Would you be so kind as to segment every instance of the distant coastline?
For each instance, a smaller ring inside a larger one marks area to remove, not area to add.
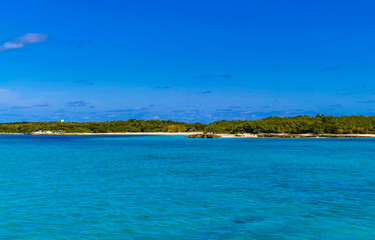
[[[277,138],[375,138],[375,134],[315,134],[311,133],[305,134],[298,134],[276,133],[270,133],[248,134],[249,133],[241,134],[218,134],[199,132],[177,132],[173,133],[165,132],[137,132],[103,133],[61,133],[47,131],[45,132],[19,133],[0,133],[0,135],[28,135],[49,136],[56,135],[65,136],[63,135],[70,136],[78,135],[81,136],[184,136],[190,138],[231,138],[248,139]]]
[[[205,133],[207,134],[201,133],[199,133],[194,135],[195,134],[186,135],[186,137],[195,138],[259,138],[257,139],[264,138],[375,138],[375,134],[315,134],[311,133],[307,134],[298,134],[276,133],[271,133],[249,134],[215,134]]]
[[[70,122],[64,121],[56,122],[24,122],[0,123],[0,133],[5,134],[22,134],[45,135],[186,135],[190,137],[203,138],[301,138],[329,137],[332,138],[354,137],[352,138],[364,137],[375,138],[375,116],[341,116],[339,117],[319,115],[313,117],[309,116],[281,117],[271,117],[255,120],[233,120],[229,121],[225,120],[216,121],[206,124],[197,122],[193,123],[180,122],[169,120],[149,120],[135,119],[99,122]]]
[[[107,136],[116,135],[140,136],[144,135],[157,136],[165,135],[166,136],[186,136],[198,134],[203,134],[203,132],[177,132],[173,133],[163,132],[133,132],[103,133],[70,133],[56,132],[44,131],[46,132],[38,131],[40,132],[22,133],[9,133],[1,132],[0,135],[91,135],[95,136],[96,135],[104,135],[102,136],[109,135]]]

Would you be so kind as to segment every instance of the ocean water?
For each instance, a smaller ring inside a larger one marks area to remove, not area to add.
[[[21,239],[40,240],[49,239],[84,240],[151,239],[252,239],[278,240],[287,239],[341,240],[350,239],[375,239],[375,140],[369,139],[193,139],[180,136],[4,136],[0,137],[0,239]]]

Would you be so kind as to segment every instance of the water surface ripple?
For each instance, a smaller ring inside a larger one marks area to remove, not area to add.
[[[6,136],[2,135],[0,141],[0,239],[78,239],[102,239],[263,239],[267,240],[298,239],[375,239],[375,140],[367,139],[192,139],[179,136]]]

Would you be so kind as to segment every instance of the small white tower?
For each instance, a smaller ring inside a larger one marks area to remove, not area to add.
[[[64,119],[61,119],[60,122],[63,123],[64,123]]]

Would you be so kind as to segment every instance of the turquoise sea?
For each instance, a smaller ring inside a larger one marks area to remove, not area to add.
[[[0,138],[0,239],[31,239],[40,240],[49,239],[84,240],[151,239],[262,239],[266,240],[299,239],[329,240],[360,239],[375,239],[375,140],[369,139],[194,139],[177,136],[2,136]]]

